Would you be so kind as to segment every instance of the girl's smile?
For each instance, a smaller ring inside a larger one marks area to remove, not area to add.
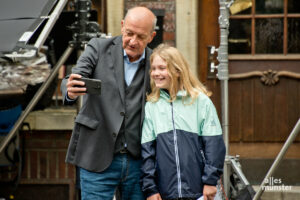
[[[171,81],[171,79],[168,72],[167,65],[167,63],[158,55],[154,57],[151,67],[151,74],[150,72],[151,77],[155,84],[157,88],[165,89],[169,90]]]

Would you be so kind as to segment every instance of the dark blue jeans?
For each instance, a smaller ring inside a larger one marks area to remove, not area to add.
[[[111,164],[107,169],[102,172],[93,172],[80,168],[80,174],[81,194],[82,200],[112,200],[115,192],[118,187],[121,194],[121,200],[144,200],[140,185],[140,174],[141,160],[137,160],[132,158],[129,154],[116,154]]]

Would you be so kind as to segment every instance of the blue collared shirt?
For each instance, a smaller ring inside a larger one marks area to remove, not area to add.
[[[127,85],[128,87],[131,83],[134,77],[134,76],[138,69],[140,63],[144,58],[145,60],[145,49],[141,57],[137,60],[133,62],[130,62],[125,50],[123,50],[124,54],[124,77]]]

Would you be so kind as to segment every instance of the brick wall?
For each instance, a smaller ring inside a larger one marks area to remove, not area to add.
[[[173,46],[175,46],[175,10],[176,12],[175,5],[175,0],[163,0],[159,1],[143,0],[125,0],[125,12],[123,13],[126,13],[128,9],[133,7],[136,6],[144,6],[150,9],[163,9],[165,12],[163,28],[163,42]]]

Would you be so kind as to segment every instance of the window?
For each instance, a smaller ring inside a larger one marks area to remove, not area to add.
[[[237,10],[230,16],[230,21],[228,43],[229,54],[249,54],[253,55],[262,54],[279,54],[283,55],[294,54],[300,54],[300,0],[236,0],[235,5]]]

